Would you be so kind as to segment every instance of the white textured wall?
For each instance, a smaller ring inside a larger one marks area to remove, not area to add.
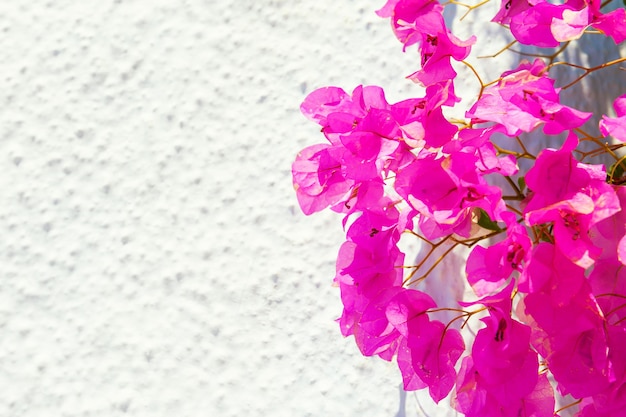
[[[0,3],[0,325],[0,416],[356,416],[365,417],[417,415],[417,402],[411,393],[404,399],[395,365],[361,357],[351,339],[343,341],[333,320],[341,312],[337,290],[331,287],[336,251],[342,239],[339,218],[328,213],[306,218],[299,212],[291,184],[290,163],[300,148],[323,140],[316,127],[299,115],[298,104],[312,89],[330,84],[350,89],[361,83],[383,85],[393,102],[421,92],[402,78],[414,70],[413,57],[403,56],[385,21],[372,14],[385,1],[329,0],[187,0],[7,0]]]

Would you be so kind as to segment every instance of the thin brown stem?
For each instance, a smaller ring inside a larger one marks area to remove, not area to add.
[[[480,89],[478,96],[477,101],[481,98],[483,93],[486,86],[482,80],[480,76],[473,66],[463,59],[461,62],[462,63],[468,67],[474,74],[478,80],[481,86]]]
[[[513,189],[519,199],[523,199],[526,197],[525,196],[521,191],[517,185],[509,176],[504,176],[505,179]]]
[[[600,147],[605,149],[607,154],[609,154],[617,161],[620,159],[611,148],[608,143],[609,142],[602,142],[600,139],[587,134],[585,131],[579,128],[576,128],[575,131],[586,137],[582,140],[585,140],[590,141],[596,144]]]
[[[452,250],[458,246],[458,243],[455,243],[442,254],[425,273],[418,278],[414,280],[410,281],[411,276],[404,280],[403,286],[409,286],[417,284],[425,279],[443,260]],[[423,262],[419,263],[423,265]]]
[[[511,49],[511,51],[520,55],[525,56],[548,59],[549,65],[553,63],[557,56],[563,52],[569,45],[571,41],[567,41],[557,49],[554,53],[549,55],[545,54],[529,53]]]
[[[510,210],[514,212],[520,216],[523,216],[523,213],[516,208],[508,204],[506,204],[506,207]]]
[[[460,21],[464,20],[465,17],[473,10],[489,2],[491,0],[484,0],[479,3],[475,5],[470,5],[456,1],[457,0],[449,0],[449,4],[454,4],[459,6],[466,7],[468,10],[463,14],[459,20]]]
[[[578,69],[582,70],[585,72],[573,81],[561,88],[564,90],[574,85],[593,72],[622,62],[626,61],[626,57],[622,58],[616,59],[602,64],[597,66],[588,68],[565,61],[554,62],[549,65],[543,70],[544,72],[548,70],[557,65],[564,65]]]
[[[503,48],[494,54],[492,55],[478,56],[477,58],[481,59],[488,58],[494,58],[509,49],[519,41],[515,40],[508,44]]]
[[[515,138],[517,142],[522,149],[523,153],[522,155],[534,160],[536,157],[535,155],[530,153],[527,149],[522,141],[519,136],[515,136]]]
[[[556,416],[561,412],[566,409],[577,405],[581,403],[582,399],[577,400],[555,411],[554,416]]]

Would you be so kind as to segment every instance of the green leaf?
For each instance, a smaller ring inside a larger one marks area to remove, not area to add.
[[[616,162],[609,167],[607,171],[607,182],[611,183],[616,179],[622,178],[624,175],[624,169],[622,164],[617,162]],[[611,177],[611,173],[613,173],[612,175]]]
[[[484,210],[479,208],[478,211],[478,221],[477,223],[482,227],[488,230],[496,231],[500,231],[502,230],[497,224],[497,222],[494,222]]]
[[[523,193],[525,191],[526,187],[525,177],[519,177],[518,180],[518,186],[520,190]]]

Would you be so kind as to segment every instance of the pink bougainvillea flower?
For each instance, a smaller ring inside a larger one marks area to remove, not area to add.
[[[512,297],[512,291],[515,284],[512,280],[507,286],[498,293],[471,303],[459,302],[463,306],[481,304],[488,308],[489,315],[481,320],[486,326],[478,331],[472,347],[472,356],[476,370],[480,375],[484,383],[484,388],[502,404],[516,401],[528,395],[536,385],[538,370],[538,361],[537,354],[530,347],[530,340],[531,328],[511,318]]]
[[[574,11],[585,12],[588,14],[588,24],[613,39],[617,45],[626,39],[626,10],[622,7],[605,14],[600,11],[602,4],[601,0],[570,0],[563,6]]]
[[[378,293],[376,297],[372,300],[363,311],[355,328],[354,333],[355,341],[364,356],[378,355],[385,359],[390,360],[396,352],[400,341],[401,333],[391,324],[386,315],[386,311],[390,302],[396,295],[405,291],[402,287],[390,287]]]
[[[503,403],[498,400],[490,391],[490,387],[485,381],[475,367],[472,356],[466,356],[463,360],[457,378],[455,391],[452,400],[452,406],[467,417],[553,417],[555,404],[554,393],[546,374],[538,375],[536,383],[531,392],[523,398],[512,398]]]
[[[410,334],[427,325],[429,319],[426,311],[436,307],[436,304],[432,297],[424,292],[412,289],[404,289],[395,296],[388,304],[386,310],[386,316],[389,321],[404,337],[408,338]]]
[[[351,276],[339,274],[337,280],[339,286],[343,308],[342,314],[338,321],[342,335],[347,337],[354,334],[364,312],[373,301],[379,296],[381,292],[391,288],[399,288],[402,282],[402,276],[396,271],[373,275],[369,280],[364,280],[363,283],[351,281]],[[367,351],[370,348],[364,345],[362,349]]]
[[[606,390],[592,396],[593,404],[592,409],[596,414],[591,414],[606,417],[616,417],[622,415],[626,406],[626,329],[622,326],[609,326],[608,331],[609,359],[611,363],[612,381]]]
[[[349,96],[343,89],[336,87],[326,87],[315,90],[306,97],[300,108],[304,116],[322,126],[322,132],[333,145],[340,145],[339,135],[351,132],[356,126],[368,113],[372,109],[388,110],[390,107],[385,98],[382,88],[375,86],[357,86]]]
[[[441,28],[438,32],[431,35],[422,33],[423,39],[421,46],[422,61],[421,62],[422,68],[407,77],[425,87],[440,83],[444,83],[455,78],[457,74],[452,67],[450,60],[463,61],[469,54],[472,46],[475,42],[475,38],[473,37],[466,41],[462,41],[450,33],[445,27],[443,16],[440,15]],[[450,94],[454,95],[452,89]]]
[[[621,326],[626,323],[626,312],[624,308],[624,300],[626,297],[626,269],[621,262],[610,258],[598,260],[589,274],[588,279],[594,295],[603,295],[597,298],[597,302],[605,317],[607,324]]]
[[[443,146],[450,142],[458,130],[458,128],[447,120],[443,115],[442,106],[450,105],[449,92],[443,85],[435,85],[428,88],[424,98],[405,100],[392,105],[391,109],[392,115],[399,125],[404,135],[403,141],[413,148],[429,147],[432,148],[438,148]]]
[[[490,139],[491,135],[495,133],[501,133],[504,129],[502,125],[494,125],[486,128],[467,128],[459,131],[457,140],[449,141],[443,148],[443,152],[449,154],[456,152],[462,152],[476,155],[478,159],[476,165],[477,169],[484,174],[496,173],[505,176],[511,176],[516,174],[519,170],[516,158],[512,155],[499,155]]]
[[[525,176],[526,183],[532,192],[524,210],[525,219],[530,226],[548,222],[554,222],[554,236],[556,245],[570,260],[583,267],[590,267],[602,251],[592,243],[589,234],[590,227],[620,211],[620,203],[614,189],[605,182],[606,175],[604,165],[592,165],[580,163],[573,157],[572,152],[579,142],[576,137],[572,132],[560,150],[546,149],[540,153],[534,165]]]
[[[302,211],[308,215],[328,207],[337,212],[349,213],[355,211],[357,207],[362,210],[369,206],[385,207],[387,205],[381,198],[384,184],[381,179],[381,170],[374,169],[367,163],[378,164],[383,164],[386,157],[399,154],[396,146],[396,152],[383,155],[379,152],[376,161],[360,159],[344,147],[325,144],[318,144],[303,149],[298,155],[292,166],[292,176],[297,198]],[[363,170],[359,170],[358,166],[362,166]],[[355,145],[354,141],[349,145]]]
[[[446,397],[454,385],[456,374],[454,367],[456,363],[465,349],[463,340],[459,332],[455,329],[446,329],[445,325],[439,321],[431,321],[425,311],[437,306],[431,297],[420,291],[408,289],[397,294],[387,307],[387,317],[389,321],[402,335],[406,342],[401,342],[398,358],[398,364],[405,382],[405,389],[428,386],[431,397],[437,402]]]
[[[440,106],[450,102],[448,92],[442,86],[432,86],[423,99],[411,99],[392,105],[387,102],[381,88],[374,86],[358,86],[350,96],[339,88],[331,87],[316,90],[307,97],[301,107],[304,114],[321,125],[322,130],[331,144],[315,145],[301,151],[292,167],[293,181],[300,206],[305,214],[310,214],[330,206],[334,211],[349,213],[356,199],[363,195],[358,188],[369,182],[383,183],[390,171],[397,171],[415,159],[412,148],[430,147],[438,148],[449,142],[457,131],[456,127],[445,119]]]
[[[324,87],[316,90],[310,93],[301,104],[300,109],[304,116],[325,128],[329,125],[328,116],[331,114],[351,114],[360,113],[360,109],[353,103],[351,98],[343,89],[336,87]]]
[[[455,78],[456,74],[449,59],[460,61],[467,57],[475,40],[473,36],[465,42],[455,37],[447,28],[443,16],[443,7],[438,1],[424,0],[390,0],[377,13],[382,17],[390,17],[393,30],[396,36],[404,45],[405,49],[414,44],[419,44],[422,68],[408,77],[426,87],[445,82],[447,87],[453,97],[453,85],[446,82]]]
[[[581,10],[576,9],[569,4],[553,4],[543,0],[529,2],[525,0],[503,0],[499,11],[492,21],[509,25],[512,33],[516,40],[523,44],[541,47],[556,47],[562,42],[578,38],[589,25],[589,11],[583,5]]]
[[[354,175],[350,178],[350,173],[346,168],[346,158],[348,164],[357,158],[359,149],[366,148],[361,154],[363,161],[371,163],[372,155],[382,148],[380,137],[377,141],[370,136],[357,137],[351,141],[347,138],[348,148],[343,145],[340,134],[351,133],[354,128],[367,114],[368,106],[375,105],[387,108],[382,89],[358,87],[350,97],[341,88],[329,87],[316,90],[307,96],[300,108],[304,115],[322,126],[322,131],[331,143],[310,146],[300,152],[292,166],[293,183],[301,209],[307,215],[345,201],[356,184],[355,178],[362,178]],[[358,153],[350,152],[349,146]],[[370,168],[369,175],[373,174]]]
[[[341,294],[344,310],[339,322],[342,333],[346,336],[353,334],[363,314],[371,303],[382,293],[391,288],[396,288],[402,285],[402,267],[404,260],[404,253],[399,250],[397,243],[400,238],[400,233],[395,224],[397,220],[398,213],[393,213],[388,210],[367,210],[354,220],[347,233],[348,240],[341,246],[337,259],[337,273],[335,280],[340,286]],[[377,353],[376,349],[370,350],[369,346],[360,345],[363,351],[367,351],[371,354]]]
[[[479,99],[466,114],[474,123],[493,122],[501,124],[505,127],[507,136],[516,136],[523,132],[529,132],[543,123],[544,133],[552,135],[581,126],[591,117],[591,113],[586,113],[560,104],[558,95],[559,89],[554,88],[554,80],[548,76],[545,64],[542,60],[536,59],[532,64],[526,61],[522,62],[517,69],[503,73],[499,82],[495,85],[487,88]]]
[[[471,221],[472,209],[481,208],[487,212],[492,219],[499,219],[501,212],[505,210],[504,203],[501,198],[501,189],[488,184],[476,167],[477,156],[461,152],[456,152],[446,157],[438,157],[433,153],[415,161],[397,173],[395,189],[413,208],[422,214],[422,218],[427,218],[442,226],[440,232],[448,226],[458,233],[467,236],[467,221]],[[433,227],[432,234],[422,228],[422,232],[429,238],[441,237]]]
[[[326,144],[318,144],[303,149],[297,156],[292,166],[292,171],[294,186],[299,204],[304,214],[309,215],[346,199],[351,189],[354,185],[354,180],[347,179],[342,171],[341,162],[344,153],[342,149]]]
[[[421,380],[428,384],[430,396],[435,402],[439,402],[448,395],[454,386],[456,378],[455,366],[465,349],[464,340],[457,329],[447,329],[443,322],[433,320],[429,322],[428,326],[409,335],[407,339],[407,344],[411,349],[412,360],[417,373]]]
[[[600,11],[600,0],[570,0],[562,4],[553,4],[544,0],[535,0],[531,2],[523,0],[503,0],[499,11],[492,21],[508,25],[515,39],[524,44],[542,47],[556,47],[562,42],[569,41],[579,38],[588,27],[592,26],[613,38],[616,44],[621,43],[626,37],[626,14],[623,7],[603,15]]]
[[[555,39],[559,42],[564,42],[578,39],[589,25],[590,21],[590,16],[588,8],[585,7],[579,10],[563,9],[560,17],[554,17],[550,26],[551,32]]]
[[[595,28],[601,31],[612,38],[616,44],[619,44],[626,40],[626,10],[623,8],[618,8],[606,14],[596,13],[592,25]],[[597,4],[600,3],[596,0],[592,2]]]
[[[626,142],[626,95],[622,95],[614,101],[614,108],[616,112],[616,118],[612,118],[605,115],[599,123],[600,130],[604,136],[610,135],[622,142]]]
[[[595,224],[590,233],[593,244],[602,249],[602,253],[599,258],[600,261],[606,261],[620,265],[626,265],[626,210],[620,210],[614,214]],[[619,200],[620,207],[626,207],[626,188],[622,186],[612,186]]]
[[[381,9],[376,12],[380,17],[387,18],[391,18],[392,29],[399,41],[403,43],[405,48],[422,41],[421,34],[418,29],[418,25],[430,25],[431,31],[438,31],[440,24],[438,17],[442,15],[444,7],[438,2],[429,0],[389,0]]]
[[[571,394],[578,398],[596,394],[606,389],[610,382],[610,363],[607,356],[608,348],[604,327],[604,317],[591,291],[591,287],[585,276],[585,270],[564,257],[551,243],[541,243],[534,248],[529,266],[526,268],[527,280],[531,283],[532,290],[523,300],[523,311],[532,320],[525,320],[533,329],[531,342],[540,355],[544,358],[557,383],[561,394]]]
[[[331,144],[315,145],[304,149],[297,157],[292,167],[293,181],[300,206],[305,214],[310,214],[330,206],[334,211],[345,212],[351,211],[347,200],[353,200],[358,194],[359,185],[369,182],[383,183],[383,178],[391,168],[397,168],[414,158],[405,142],[401,140],[403,133],[398,122],[393,118],[392,106],[388,104],[380,87],[370,86],[365,87],[359,86],[349,96],[342,90],[334,87],[330,87],[317,90],[308,95],[301,107],[304,114],[321,125],[322,130]]]
[[[491,142],[488,142],[475,150],[478,159],[476,165],[479,170],[484,174],[496,173],[505,176],[511,176],[516,174],[519,170],[516,158],[512,155],[499,155],[495,148]]]
[[[338,260],[338,272],[345,274],[350,285],[354,284],[356,279],[356,285],[364,284],[363,278],[367,278],[367,271],[382,272],[390,271],[390,268],[399,269],[404,255],[397,247],[402,232],[413,229],[413,222],[414,210],[404,204],[399,209],[391,199],[378,184],[367,183],[360,186],[354,204],[344,218],[343,223],[344,229],[349,225],[346,235],[347,239],[339,253]],[[394,271],[401,274],[392,274],[401,280],[402,271]],[[360,272],[353,274],[353,269]],[[364,195],[360,194],[365,190]]]
[[[395,158],[402,159],[408,150],[399,139],[402,133],[398,124],[393,117],[391,105],[387,103],[382,88],[375,86],[357,86],[349,99],[342,96],[341,102],[324,103],[322,115],[318,119],[326,136],[332,144],[345,150],[341,160],[343,172],[346,178],[352,179],[357,182],[372,181],[382,181],[381,174]],[[303,105],[303,112],[315,107],[308,98]],[[339,93],[334,92],[327,100],[335,99]],[[328,108],[336,105],[336,112],[331,112]],[[317,104],[319,100],[312,101]],[[321,117],[325,114],[326,118]]]
[[[375,110],[371,110],[350,134],[345,134],[340,136],[341,143],[346,150],[342,159],[342,164],[346,178],[352,179],[358,182],[375,181],[382,182],[381,175],[384,171],[389,160],[393,158],[400,145],[400,141],[393,139],[387,139],[386,137],[397,137],[397,126],[388,113]]]
[[[511,212],[506,212],[501,214],[507,226],[507,238],[487,248],[478,245],[474,247],[466,262],[466,272],[468,282],[477,296],[483,296],[494,292],[502,287],[514,271],[522,272],[529,260],[532,243],[524,227],[517,223],[515,216]]]
[[[391,117],[387,117],[392,106],[387,102],[382,88],[375,86],[357,86],[350,95],[338,87],[328,87],[315,90],[306,97],[301,106],[301,111],[306,117],[322,126],[322,131],[332,145],[340,145],[342,135],[348,135],[354,131],[392,134],[394,127]],[[369,112],[373,113],[368,121]]]
[[[552,24],[555,19],[559,19],[562,15],[564,9],[559,5],[552,4],[545,1],[539,1],[524,12],[511,17],[510,26],[511,32],[518,41],[523,44],[541,47],[554,47],[559,45],[560,41],[555,38],[552,31]]]

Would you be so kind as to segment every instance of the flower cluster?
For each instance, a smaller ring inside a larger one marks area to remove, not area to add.
[[[396,361],[406,390],[427,389],[436,403],[450,395],[452,406],[467,417],[555,416],[555,393],[574,396],[580,417],[621,417],[626,404],[626,190],[626,158],[617,154],[626,141],[626,94],[615,100],[616,117],[603,116],[596,137],[581,129],[592,115],[561,103],[560,91],[550,73],[553,62],[523,61],[491,83],[481,85],[480,95],[465,113],[466,121],[450,122],[442,109],[457,105],[452,60],[463,63],[476,39],[458,40],[447,27],[443,17],[444,5],[432,0],[389,0],[377,14],[390,18],[394,34],[407,48],[417,44],[422,67],[408,77],[424,87],[424,96],[389,104],[380,86],[357,86],[350,94],[337,86],[318,89],[307,96],[300,108],[306,117],[319,124],[327,142],[304,148],[292,165],[294,186],[300,207],[306,215],[328,208],[342,214],[347,238],[338,251],[336,281],[344,308],[339,321],[343,336],[353,336],[362,354]],[[626,37],[626,15],[623,8],[604,14],[598,1],[569,0],[560,6],[545,1],[505,0],[493,21],[507,26],[519,42],[546,48],[580,37],[590,26],[621,43]],[[419,285],[458,246],[471,248],[463,278],[476,296],[471,300],[457,300],[458,305],[440,305]],[[564,138],[560,149],[545,149],[536,156],[527,151],[524,134],[538,130]],[[405,238],[416,238],[432,248],[416,265],[408,264],[398,242]],[[472,320],[480,327],[466,347],[461,331]],[[587,157],[606,154],[615,162],[608,167],[584,161]],[[533,165],[525,173],[519,169],[519,160],[528,159]],[[589,142],[594,149],[586,153],[579,150],[580,142]],[[452,320],[442,320],[442,312],[456,314]],[[442,255],[427,268],[426,260]]]

